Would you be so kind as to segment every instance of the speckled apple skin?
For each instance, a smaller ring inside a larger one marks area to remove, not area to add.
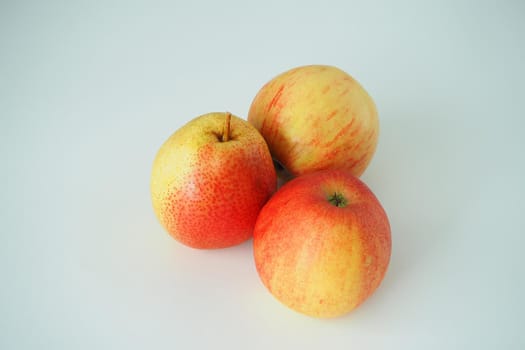
[[[231,134],[229,142],[221,142],[220,138],[223,132],[226,113],[210,113],[196,118],[179,129],[161,146],[154,160],[151,178],[151,195],[154,211],[159,221],[169,234],[181,243],[194,248],[207,249],[222,248],[236,245],[251,238],[258,213],[276,189],[277,180],[270,153],[264,140],[257,130],[246,121],[235,116],[231,117]]]
[[[249,110],[248,119],[260,132],[266,140],[272,154],[292,175],[297,176],[324,169],[341,169],[349,171],[356,176],[360,176],[368,166],[375,152],[379,133],[379,122],[376,107],[371,97],[355,79],[337,67],[322,65],[309,65],[295,68],[278,75],[263,86],[254,99]]]
[[[377,288],[385,276],[391,255],[391,234],[388,218],[378,199],[364,183],[347,172],[338,170],[326,170],[295,178],[283,186],[266,204],[259,215],[254,231],[253,244],[256,269],[264,285],[281,302],[292,309],[307,315],[320,318],[336,317],[346,314],[364,302]],[[349,200],[347,207],[338,207],[329,202],[330,196],[337,191]]]

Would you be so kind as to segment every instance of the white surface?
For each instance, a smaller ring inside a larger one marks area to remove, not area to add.
[[[524,349],[525,343],[524,215],[525,210],[524,67],[525,4],[520,1],[495,2],[323,1],[314,5],[304,1],[128,2],[3,1],[0,5],[0,151],[2,161],[0,195],[0,349],[181,349],[192,348],[287,349]],[[159,145],[179,126],[203,112],[228,110],[245,118],[254,93],[270,78],[286,69],[309,63],[333,64],[355,76],[376,100],[381,120],[381,139],[376,155],[363,178],[378,196],[390,217],[393,236],[393,254],[389,272],[376,294],[349,316],[333,320],[315,320],[289,310],[274,300],[259,281],[252,260],[251,242],[222,251],[195,251],[180,245],[164,233],[153,214],[149,194],[150,166]]]

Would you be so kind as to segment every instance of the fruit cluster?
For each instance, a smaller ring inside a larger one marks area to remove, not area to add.
[[[354,309],[370,296],[380,284],[388,267],[391,251],[391,235],[387,215],[373,192],[358,178],[368,166],[376,149],[379,127],[377,112],[373,100],[358,82],[345,72],[333,66],[311,65],[294,68],[275,77],[262,87],[251,104],[247,121],[227,113],[209,113],[193,119],[174,133],[161,147],[154,161],[151,180],[151,194],[155,214],[166,231],[178,241],[193,248],[206,249],[224,248],[239,244],[253,237],[253,250],[256,269],[264,285],[282,303],[299,312],[321,318],[340,316]]]

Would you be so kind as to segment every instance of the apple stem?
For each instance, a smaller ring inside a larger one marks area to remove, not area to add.
[[[229,141],[230,137],[231,119],[231,114],[230,112],[226,112],[226,115],[224,127],[222,137],[222,142],[226,142]]]
[[[334,194],[328,198],[328,201],[332,204],[337,207],[346,207],[348,203],[346,198],[341,194],[336,192],[334,192]]]

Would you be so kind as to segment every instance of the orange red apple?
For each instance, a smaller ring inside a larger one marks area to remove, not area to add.
[[[246,121],[227,113],[210,113],[196,118],[177,130],[160,148],[154,161],[151,178],[151,195],[155,214],[162,225],[177,241],[194,248],[209,249],[233,246],[251,238],[256,218],[260,210],[276,189],[277,180],[270,153],[264,140],[255,128]]]
[[[270,199],[260,212],[254,229],[253,246],[256,269],[264,285],[279,301],[292,309],[310,316],[324,318],[340,316],[351,311],[365,301],[377,288],[385,275],[391,255],[391,236],[388,218],[379,201],[368,187],[358,178],[343,170],[325,170],[297,177],[286,184]]]
[[[301,175],[324,169],[343,169],[358,177],[365,171],[375,151],[378,139],[379,125],[376,107],[372,99],[358,81],[339,68],[323,65],[309,65],[295,68],[278,75],[263,86],[252,101],[247,120],[254,125],[267,141],[272,156],[293,176]]]

